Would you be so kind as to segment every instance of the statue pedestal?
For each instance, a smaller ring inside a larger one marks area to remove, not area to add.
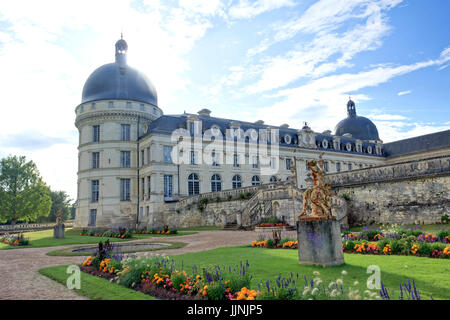
[[[56,225],[54,228],[54,238],[64,238],[65,236],[65,229],[64,224],[60,224],[62,225]]]
[[[307,219],[300,219],[297,223],[297,235],[298,243],[299,263],[305,265],[316,265],[325,267],[341,265],[345,263],[343,254],[341,234],[339,222],[335,220],[327,220]]]

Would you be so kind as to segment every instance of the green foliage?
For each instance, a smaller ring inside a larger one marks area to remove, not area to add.
[[[48,217],[41,217],[37,220],[40,222],[55,222],[56,220],[57,213],[61,208],[63,220],[68,220],[71,216],[71,206],[70,204],[71,200],[68,194],[64,191],[50,191],[50,195],[52,202],[51,210]]]
[[[425,242],[420,245],[419,244],[418,254],[426,256],[430,256],[433,250],[432,245],[428,243]]]
[[[450,217],[446,214],[445,214],[441,216],[441,223],[444,224],[448,224],[450,221]]]
[[[245,199],[246,198],[244,193],[240,193],[238,198],[241,199]]]
[[[353,251],[356,243],[354,242],[356,241],[350,240],[349,240],[345,242],[345,247],[347,251]]]
[[[228,200],[232,200],[232,195],[228,195],[227,198]]]
[[[181,283],[182,285],[184,281],[186,281],[187,276],[182,272],[174,272],[171,277],[171,282],[172,280],[173,287],[179,291],[181,288]]]
[[[342,198],[343,198],[348,201],[350,201],[350,196],[349,195],[344,193],[343,195],[342,193]]]
[[[402,248],[399,243],[399,240],[392,239],[388,241],[390,245],[392,250],[392,254],[398,254],[400,253]]]
[[[208,204],[209,200],[208,198],[202,198],[200,201],[201,204],[204,205]]]
[[[11,156],[1,159],[0,166],[0,221],[10,221],[13,225],[18,221],[36,221],[39,216],[49,216],[52,203],[49,187],[45,184],[40,176],[36,166],[32,161],[27,162],[24,156]]]
[[[440,238],[442,242],[442,240],[447,236],[450,236],[450,230],[448,229],[441,229],[436,232],[436,236]]]
[[[246,198],[249,199],[253,196],[253,193],[251,192],[246,192],[245,195]]]
[[[220,282],[215,282],[217,283],[212,283],[208,286],[207,293],[208,300],[222,300],[224,296],[225,290],[223,284]]]
[[[268,239],[266,243],[269,248],[273,247],[275,243],[274,244],[274,240],[270,238],[271,239]]]
[[[434,250],[443,251],[447,245],[442,243],[437,242],[435,243],[431,243],[430,246],[431,244],[431,248],[432,252]]]
[[[217,198],[215,199],[216,203],[219,203],[223,200],[219,197],[215,197]]]
[[[376,235],[381,233],[381,231],[379,230],[375,230],[377,229],[373,230],[372,229],[370,230],[365,230],[361,232],[361,235],[365,235],[367,238],[367,240],[372,241]]]
[[[383,250],[386,245],[390,243],[390,240],[388,239],[383,239],[379,241],[378,242],[378,246],[381,252]]]

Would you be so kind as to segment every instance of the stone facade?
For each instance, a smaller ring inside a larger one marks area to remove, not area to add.
[[[450,156],[444,156],[418,161],[410,161],[397,164],[377,167],[355,171],[352,175],[343,173],[330,175],[327,177],[331,183],[335,194],[349,198],[348,205],[348,212],[349,222],[353,224],[388,223],[409,223],[424,224],[440,222],[443,214],[450,215]]]

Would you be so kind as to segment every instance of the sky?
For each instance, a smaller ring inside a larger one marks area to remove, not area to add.
[[[158,104],[165,114],[195,113],[203,108],[211,109],[213,116],[253,122],[259,120],[272,125],[288,124],[293,128],[301,128],[305,120],[314,131],[334,130],[337,123],[346,116],[346,104],[350,96],[355,101],[357,114],[370,118],[376,124],[381,140],[388,142],[429,133],[450,129],[450,19],[450,0],[415,1],[411,0],[203,0],[154,0],[124,1],[104,0],[26,1],[17,0],[0,2],[0,159],[9,155],[24,155],[35,162],[44,180],[54,190],[63,190],[76,199],[78,149],[78,132],[74,124],[76,107],[80,102],[84,82],[97,67],[114,61],[114,43],[123,35],[128,44],[128,64],[144,72],[151,80],[158,92]]]

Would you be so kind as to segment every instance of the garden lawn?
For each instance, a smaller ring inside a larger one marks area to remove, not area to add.
[[[206,251],[173,256],[177,266],[183,262],[185,270],[190,273],[194,264],[198,267],[218,265],[222,266],[239,265],[240,261],[244,262],[248,261],[250,265],[249,274],[253,275],[252,284],[252,289],[257,289],[261,280],[264,286],[267,280],[271,280],[273,284],[280,273],[283,277],[288,277],[291,271],[295,276],[297,272],[302,279],[304,274],[309,279],[314,277],[312,272],[318,270],[325,285],[338,278],[343,279],[345,287],[353,286],[354,280],[359,282],[358,289],[362,292],[367,289],[366,284],[368,278],[371,274],[367,274],[367,266],[376,265],[381,268],[381,280],[391,296],[397,298],[399,291],[399,283],[414,279],[422,299],[430,299],[430,294],[435,299],[450,299],[450,259],[436,259],[423,257],[403,256],[367,255],[357,254],[345,254],[345,265],[327,268],[299,265],[298,260],[298,251],[291,249],[279,249],[253,248],[246,246],[227,247]],[[344,270],[349,273],[344,276],[340,273]],[[303,281],[298,284],[303,288]]]
[[[79,230],[75,230],[68,228],[65,233],[65,238],[61,239],[55,239],[53,236],[53,229],[45,230],[41,231],[27,232],[23,235],[30,240],[30,245],[24,246],[12,246],[4,243],[0,243],[0,250],[5,249],[35,248],[42,247],[48,247],[65,245],[80,244],[86,244],[97,243],[101,241],[104,242],[108,239],[112,242],[118,242],[134,240],[143,238],[145,237],[136,237],[129,239],[122,239],[105,237],[101,237],[81,236]]]
[[[89,297],[87,298],[98,300],[158,300],[155,298],[134,290],[109,282],[108,280],[81,272],[80,289],[73,289],[78,295]],[[56,266],[40,269],[39,271],[42,275],[46,276],[64,285],[66,285],[67,278],[71,275],[66,273],[66,271],[68,266]]]

